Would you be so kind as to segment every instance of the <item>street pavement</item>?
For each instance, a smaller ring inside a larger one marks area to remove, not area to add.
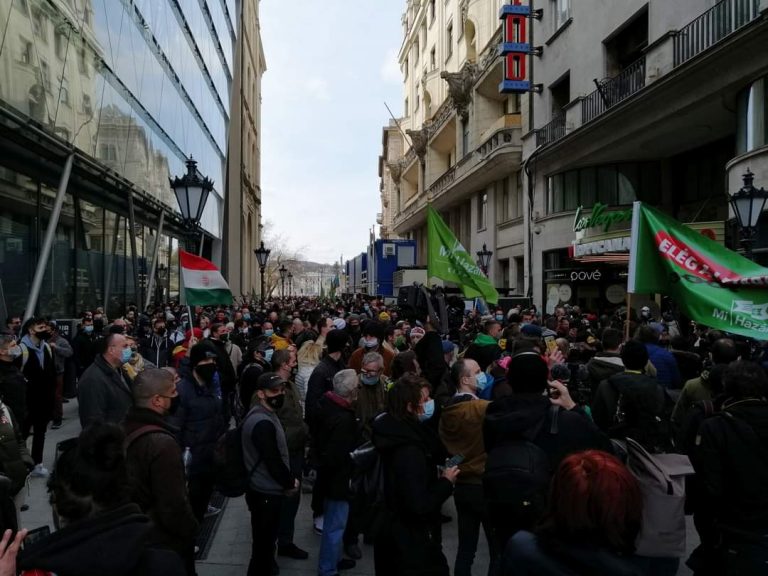
[[[244,498],[228,499],[217,529],[207,558],[197,564],[198,576],[244,576],[247,570],[251,544],[250,517]],[[295,544],[310,553],[309,559],[302,561],[278,557],[281,576],[309,576],[317,574],[317,560],[321,537],[314,533],[310,505],[310,495],[303,494],[296,522]],[[45,478],[30,478],[25,499],[30,509],[21,513],[22,526],[31,529],[46,525],[54,529]],[[57,430],[49,430],[46,439],[44,465],[52,470],[56,444],[79,434],[80,426],[77,414],[77,401],[73,400],[64,405],[64,419],[62,427]],[[457,532],[456,515],[452,500],[448,500],[443,511],[454,519],[443,526],[443,546],[449,565],[453,566],[457,545]],[[373,548],[363,544],[361,538],[360,545],[363,557],[354,569],[342,573],[346,576],[374,576]],[[474,575],[486,575],[488,566],[488,551],[484,536],[481,534],[473,570]],[[689,553],[698,543],[698,537],[688,516],[688,545]],[[686,576],[692,573],[682,564],[677,576]]]

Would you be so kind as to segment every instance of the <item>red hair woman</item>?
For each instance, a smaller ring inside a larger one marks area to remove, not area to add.
[[[598,450],[589,450],[570,455],[562,461],[552,481],[548,510],[535,532],[519,531],[509,541],[504,554],[502,575],[507,576],[554,576],[578,574],[597,574],[615,576],[639,576],[645,573],[633,563],[634,543],[640,530],[642,510],[642,496],[636,479],[616,457]]]

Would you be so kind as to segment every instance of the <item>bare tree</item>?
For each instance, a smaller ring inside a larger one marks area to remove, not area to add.
[[[266,247],[271,250],[265,273],[265,298],[268,299],[274,296],[280,296],[280,278],[279,269],[283,264],[295,275],[297,275],[296,265],[302,262],[303,258],[302,254],[306,248],[305,246],[295,249],[289,245],[287,236],[276,228],[271,220],[267,220],[264,224],[262,232],[262,238]],[[286,294],[289,287],[286,282]]]

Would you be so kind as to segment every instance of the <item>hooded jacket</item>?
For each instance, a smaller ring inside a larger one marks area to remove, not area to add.
[[[625,368],[622,360],[618,353],[606,352],[595,356],[588,361],[586,365],[590,379],[590,386],[593,398],[598,388],[600,383],[615,374],[623,372]]]
[[[701,482],[717,522],[726,527],[764,535],[768,534],[768,493],[765,488],[768,484],[768,401],[761,399],[746,399],[739,401],[726,401],[721,412],[705,420],[701,425],[699,432],[700,439],[692,461],[698,478]]]
[[[459,465],[460,473],[457,479],[457,483],[482,485],[482,478],[485,468],[486,454],[483,440],[482,427],[489,401],[479,399],[469,394],[458,394],[449,401],[444,408],[440,419],[439,428],[440,437],[449,453],[453,455],[461,454],[465,460]]]
[[[27,381],[20,369],[13,363],[0,360],[0,397],[5,404],[10,408],[18,423],[24,423],[27,416],[27,405],[26,395]]]
[[[179,556],[174,552],[151,547],[152,529],[149,518],[142,513],[136,504],[128,504],[96,516],[64,527],[43,540],[27,546],[19,554],[17,563],[24,576],[25,571],[39,570],[54,573],[58,576],[103,576],[107,574],[114,576],[185,576],[184,566]]]
[[[373,443],[381,455],[384,468],[384,492],[387,509],[401,520],[412,525],[429,526],[439,522],[440,506],[452,495],[453,487],[450,481],[444,478],[438,478],[436,472],[436,462],[440,460],[440,443],[431,430],[417,421],[407,421],[395,419],[385,412],[373,422]]]
[[[337,372],[345,368],[345,365],[342,359],[337,361],[326,355],[314,369],[309,378],[307,385],[307,389],[305,401],[305,420],[311,429],[313,425],[313,416],[320,398],[327,392],[333,390],[333,378]]]
[[[476,361],[482,371],[485,371],[493,362],[501,357],[502,350],[496,340],[487,334],[480,332],[464,353],[464,359],[472,359]]]
[[[353,463],[350,455],[361,443],[359,423],[355,415],[354,409],[348,401],[332,392],[328,392],[319,400],[315,417],[315,424],[312,430],[313,446],[317,454],[318,472],[317,481],[322,487],[321,493],[330,500],[347,500],[350,495],[350,481],[353,470]]]

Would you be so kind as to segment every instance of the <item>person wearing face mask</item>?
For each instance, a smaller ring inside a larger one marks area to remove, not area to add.
[[[318,576],[336,576],[340,570],[353,568],[356,563],[351,559],[342,559],[342,546],[350,510],[350,482],[354,465],[349,455],[362,443],[359,424],[355,414],[354,403],[358,395],[358,376],[354,370],[346,369],[336,373],[333,378],[333,390],[325,393],[319,401],[312,431],[313,445],[317,460],[317,475],[316,486],[321,486],[324,497],[323,508],[324,525],[319,553]]]
[[[73,341],[74,355],[77,373],[77,378],[81,377],[84,372],[93,362],[97,353],[97,337],[92,316],[88,315],[83,318]]]
[[[375,574],[448,576],[449,568],[441,547],[439,532],[442,505],[451,495],[460,470],[455,466],[446,468],[437,476],[435,463],[442,455],[440,441],[430,428],[418,422],[425,413],[426,398],[422,390],[427,384],[423,378],[406,376],[396,381],[387,394],[387,411],[373,422],[373,442],[382,460],[385,509],[374,544]]]
[[[137,376],[132,389],[134,404],[129,410],[122,425],[126,435],[126,462],[128,471],[132,479],[131,498],[152,520],[154,528],[153,540],[161,545],[177,552],[183,559],[189,576],[194,576],[194,546],[198,525],[188,500],[181,448],[175,438],[175,430],[165,419],[178,402],[179,398],[173,374],[165,370],[151,368],[142,372]]]
[[[162,368],[169,365],[169,361],[173,346],[168,336],[166,326],[166,320],[162,317],[158,317],[153,320],[152,325],[152,334],[140,339],[138,348],[141,356],[157,367]]]
[[[56,369],[52,350],[47,342],[51,338],[52,334],[45,320],[40,318],[31,318],[25,322],[22,330],[23,336],[20,343],[22,353],[19,360],[22,372],[27,381],[27,415],[23,425],[24,438],[28,438],[33,431],[32,455],[36,465],[31,475],[38,477],[47,477],[48,471],[42,464],[45,440],[46,429],[54,414],[56,389]]]
[[[384,361],[382,355],[376,352],[367,352],[363,358],[362,367],[359,374],[360,384],[360,389],[355,410],[362,427],[363,441],[371,440],[373,420],[385,410],[386,400],[386,391],[390,384],[384,373]]]
[[[383,372],[388,377],[391,373],[391,363],[395,356],[393,352],[387,349],[382,345],[385,335],[385,328],[380,322],[373,320],[369,320],[364,325],[362,332],[362,347],[356,349],[352,354],[348,363],[349,368],[353,369],[358,373],[361,371],[363,358],[366,353],[373,352],[379,353],[383,358],[384,363]]]
[[[202,341],[191,348],[189,359],[190,372],[180,381],[177,387],[180,399],[177,410],[170,417],[170,422],[178,429],[177,436],[180,446],[191,450],[191,462],[188,468],[188,478],[189,498],[195,518],[200,522],[208,515],[216,513],[220,510],[209,507],[209,501],[214,489],[213,456],[217,440],[228,427],[228,422],[225,418],[221,389],[218,382],[217,351],[209,341]]]
[[[15,337],[11,334],[0,334],[0,396],[11,411],[19,424],[24,422],[27,416],[26,397],[27,382],[17,364],[17,359],[21,357],[22,353],[21,347],[16,342]]]
[[[251,515],[252,543],[251,556],[247,576],[262,576],[274,573],[275,544],[278,536],[283,499],[298,489],[299,481],[291,472],[288,443],[277,413],[283,406],[285,399],[285,381],[277,374],[269,371],[258,378],[253,406],[243,422],[242,429],[244,463],[246,470],[252,470],[245,497]]]
[[[116,423],[121,422],[132,403],[131,391],[121,372],[122,366],[131,360],[133,353],[127,338],[121,334],[110,334],[102,340],[103,345],[102,352],[85,372],[79,382],[78,392],[80,421],[83,428],[97,421]]]
[[[471,359],[458,359],[452,368],[451,375],[456,393],[443,409],[439,425],[440,438],[451,455],[461,455],[464,459],[459,466],[461,473],[456,482],[454,497],[458,519],[458,536],[459,540],[453,575],[458,576],[469,576],[477,548],[480,528],[482,524],[488,543],[491,565],[498,555],[492,535],[483,493],[482,478],[484,472],[486,456],[482,433],[482,425],[489,402],[477,397],[487,385],[487,375],[481,371],[477,362]]]
[[[237,373],[228,351],[229,337],[229,331],[225,324],[215,323],[211,325],[209,342],[213,347],[217,354],[217,364],[219,376],[219,381],[224,401],[224,417],[228,423],[232,412],[232,407],[233,395],[236,389],[237,383]]]

